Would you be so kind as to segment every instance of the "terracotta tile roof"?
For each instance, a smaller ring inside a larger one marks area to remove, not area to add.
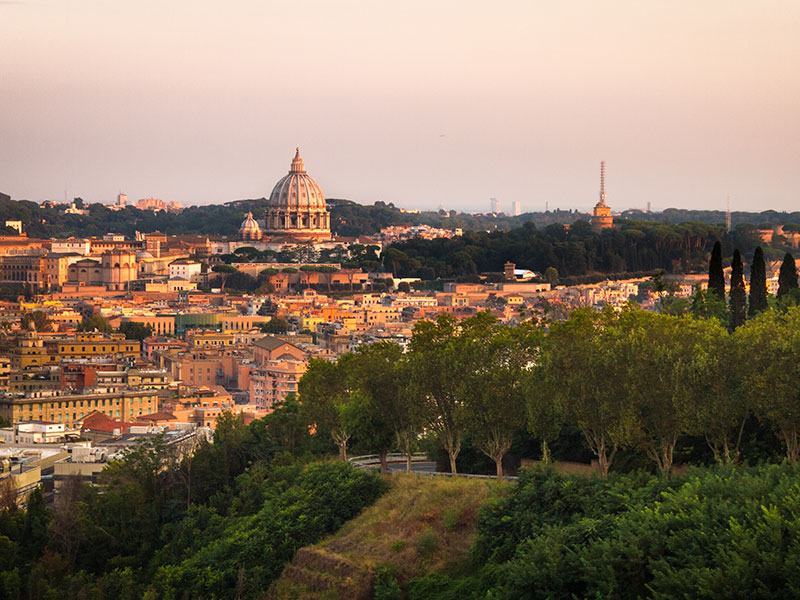
[[[139,416],[138,419],[140,421],[146,421],[151,422],[169,420],[176,420],[177,418],[171,412],[167,411],[160,411],[155,413],[144,415]]]
[[[93,411],[80,420],[81,430],[109,432],[110,433],[117,429],[122,432],[126,432],[136,423],[130,423],[117,421],[98,411]]]

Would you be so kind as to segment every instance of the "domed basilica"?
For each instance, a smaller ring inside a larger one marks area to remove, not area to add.
[[[262,239],[262,231],[257,221],[253,217],[252,212],[248,212],[246,217],[239,229],[239,235],[241,239],[258,241]]]
[[[325,198],[320,187],[306,172],[298,147],[289,172],[277,182],[270,195],[265,216],[264,233],[272,238],[283,237],[305,242],[310,241],[330,241],[330,215],[327,210]]]

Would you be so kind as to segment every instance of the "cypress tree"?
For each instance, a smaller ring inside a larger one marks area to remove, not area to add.
[[[722,262],[722,255],[721,242],[716,241],[713,248],[709,265],[709,271],[708,290],[714,294],[724,302],[725,298],[725,286]]]
[[[750,288],[748,312],[749,317],[753,317],[754,315],[767,309],[766,269],[763,252],[760,246],[755,250],[750,270]]]
[[[780,298],[793,289],[798,288],[798,275],[794,258],[790,253],[786,253],[779,272],[779,285],[777,293],[777,297]]]
[[[730,290],[730,310],[731,328],[732,330],[744,324],[746,316],[746,295],[743,274],[743,266],[739,250],[735,249],[733,254]]]

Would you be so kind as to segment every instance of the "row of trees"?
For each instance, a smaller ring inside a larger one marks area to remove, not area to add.
[[[482,232],[470,231],[461,236],[448,239],[425,240],[417,238],[392,245],[384,254],[385,268],[402,277],[419,277],[425,280],[446,277],[464,277],[476,273],[501,271],[506,260],[542,273],[549,267],[556,268],[562,277],[576,277],[597,273],[650,272],[659,268],[671,273],[698,271],[705,268],[709,250],[716,241],[723,240],[730,253],[733,246],[752,251],[760,242],[758,235],[748,231],[734,231],[727,234],[721,226],[690,223],[677,225],[640,221],[621,221],[618,228],[600,233],[593,231],[587,221],[577,220],[568,229],[556,223],[539,230],[532,222],[508,231]]]
[[[744,270],[741,253],[735,248],[732,258],[729,294],[730,328],[735,329],[743,324],[748,316],[752,317],[768,309],[768,294],[766,276],[766,265],[762,248],[760,246],[755,249],[750,267],[749,299],[745,291]],[[798,275],[795,260],[791,253],[785,253],[779,272],[776,300],[785,304],[797,304],[800,297],[796,291],[798,287]],[[711,295],[723,303],[725,302],[725,282],[722,261],[722,247],[718,241],[713,248],[709,265],[709,275],[708,290]]]
[[[384,457],[395,447],[410,455],[415,440],[424,433],[433,434],[448,455],[452,473],[465,436],[496,464],[497,475],[503,474],[503,459],[519,429],[526,428],[540,440],[544,462],[550,459],[550,446],[566,428],[577,428],[598,463],[601,475],[606,477],[619,450],[630,449],[645,453],[665,475],[672,469],[679,440],[684,436],[704,438],[719,464],[738,461],[745,424],[751,416],[780,436],[788,460],[800,461],[800,402],[796,384],[800,376],[800,307],[765,311],[731,333],[718,319],[649,313],[632,305],[621,311],[582,309],[546,329],[529,322],[515,327],[503,325],[487,312],[459,322],[447,315],[417,324],[407,353],[389,341],[361,348],[333,363],[314,359],[300,383],[302,412],[318,431],[329,433],[344,460],[349,440],[355,438]]]
[[[381,457],[382,467],[386,471],[386,455],[395,447],[400,448],[409,459],[422,430],[433,431],[448,453],[452,472],[456,472],[456,462],[465,432],[469,433],[476,444],[496,462],[498,473],[502,474],[502,458],[510,447],[514,431],[525,418],[524,375],[538,345],[539,330],[528,325],[511,328],[501,327],[488,312],[460,323],[446,315],[434,322],[424,321],[418,324],[408,354],[393,342],[382,342],[363,347],[334,363],[313,359],[300,384],[303,413],[317,429],[329,432],[340,453],[340,458],[345,459],[349,440],[355,436],[363,448],[372,447]],[[500,402],[496,397],[497,392],[506,395]]]

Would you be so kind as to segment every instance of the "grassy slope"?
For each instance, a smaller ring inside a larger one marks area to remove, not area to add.
[[[458,479],[422,477],[402,474],[391,477],[391,489],[377,502],[329,538],[318,544],[301,549],[270,590],[269,598],[348,598],[352,600],[371,598],[374,568],[379,565],[390,565],[401,585],[410,578],[434,572],[452,573],[462,569],[474,535],[478,509],[489,498],[503,493],[509,483],[480,479]]]

